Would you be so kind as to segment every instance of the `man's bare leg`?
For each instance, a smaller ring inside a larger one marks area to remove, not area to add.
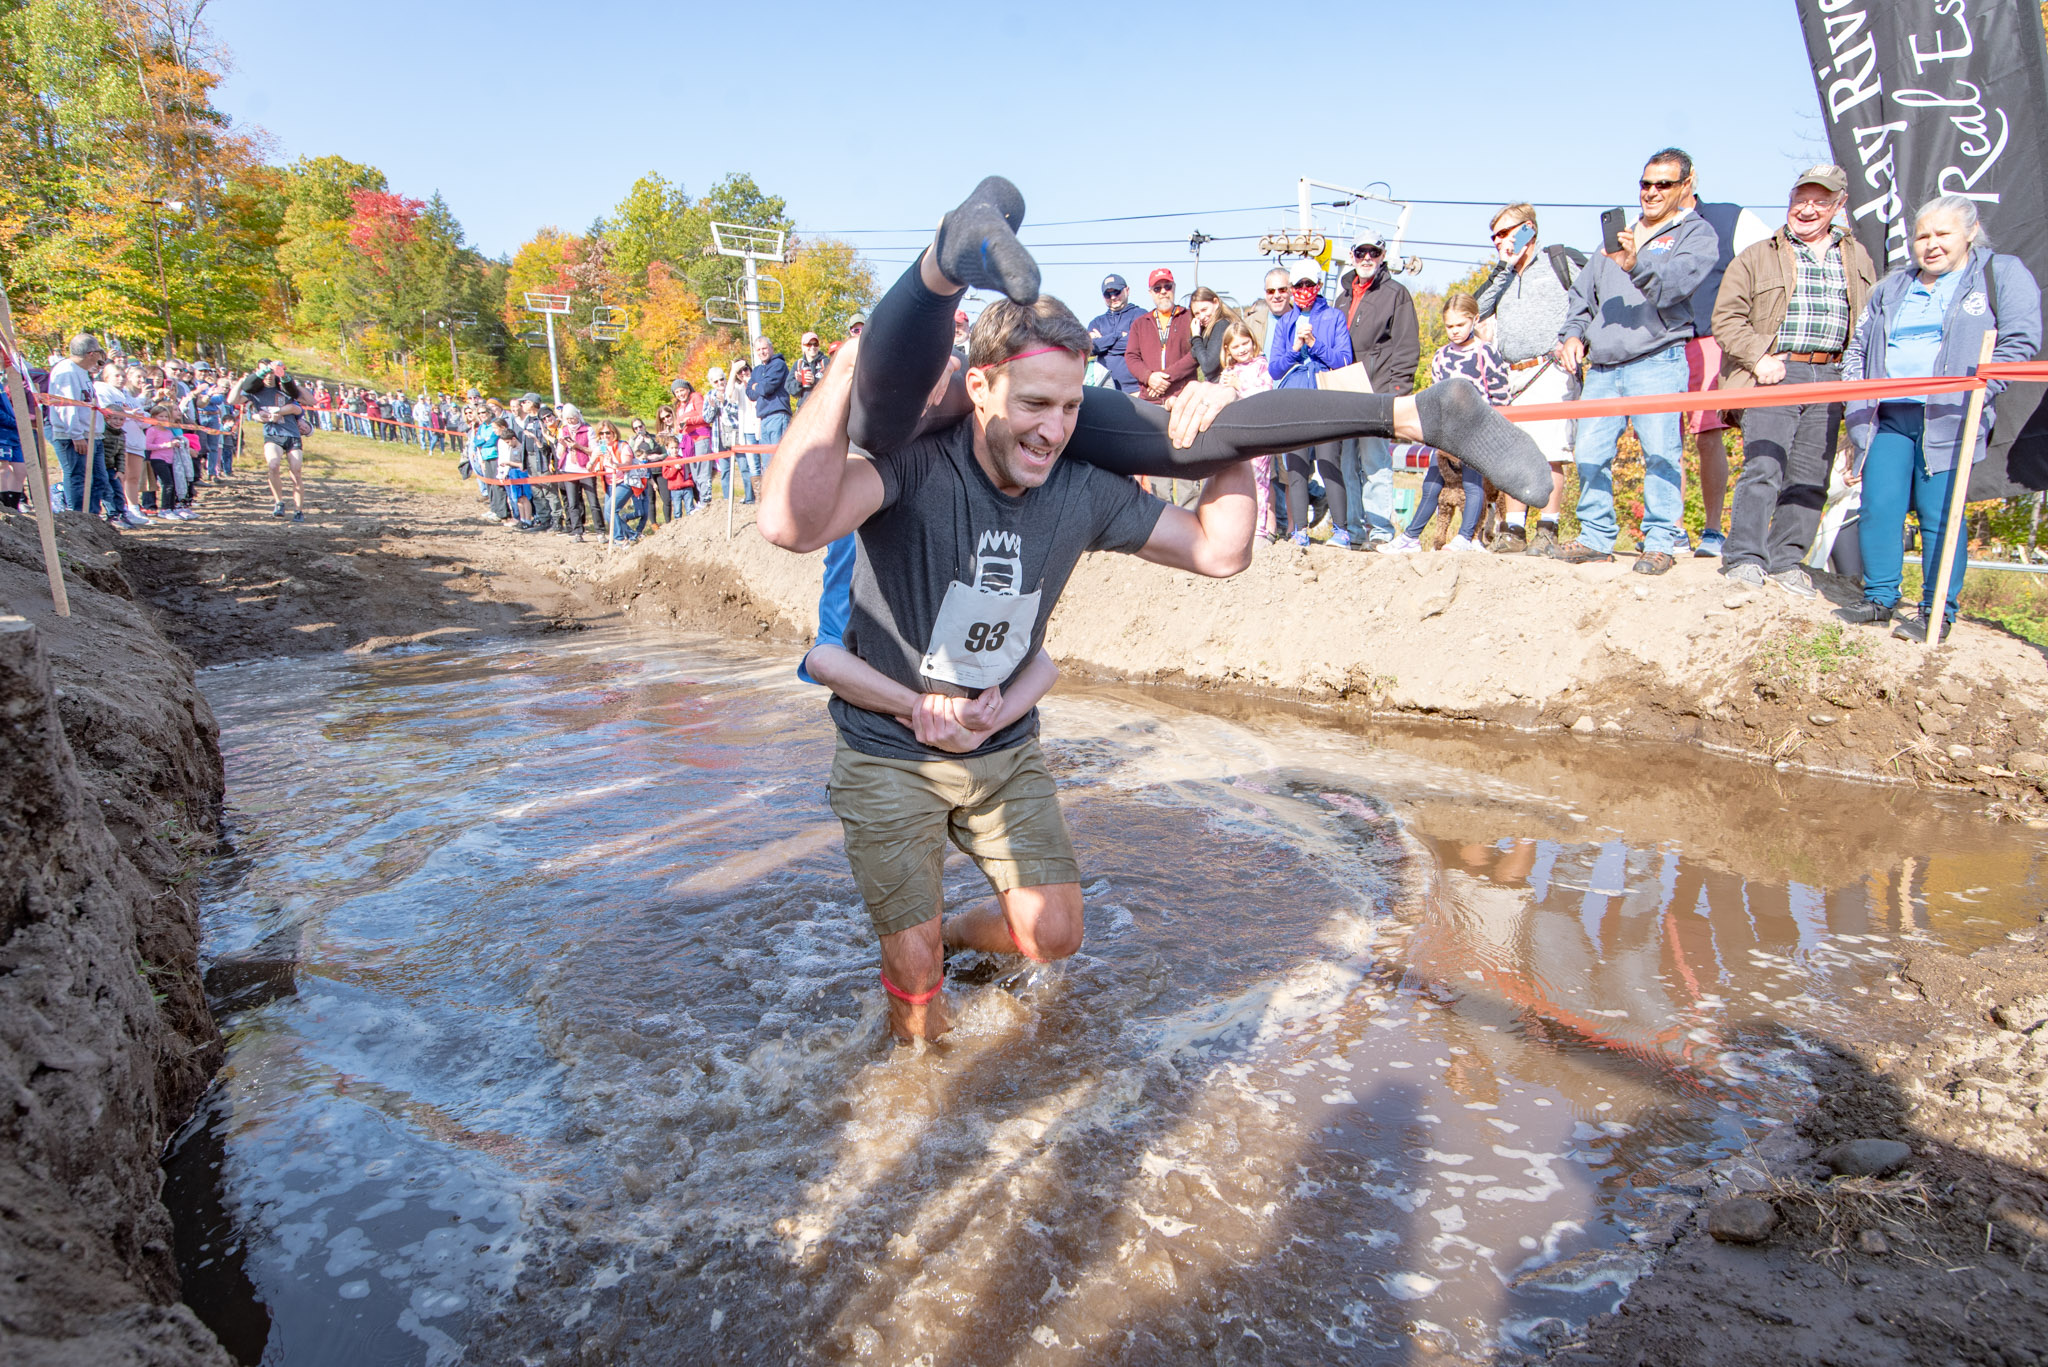
[[[267,472],[267,478],[274,502],[281,504],[283,497],[281,466],[285,454],[282,448],[273,443],[265,442],[263,451]]]
[[[1079,949],[1083,938],[1083,900],[1078,882],[1015,889],[999,893],[995,902],[982,904],[952,918],[943,928],[946,946],[992,953],[1020,953],[1041,963],[1069,957]]]
[[[944,944],[940,917],[936,913],[930,920],[881,938],[881,971],[887,982],[912,998],[933,994],[923,1003],[908,1002],[894,992],[887,992],[889,1029],[898,1040],[933,1039],[944,1033],[952,1024],[942,989],[944,974]]]
[[[303,510],[302,453],[294,448],[288,455],[295,509]]]

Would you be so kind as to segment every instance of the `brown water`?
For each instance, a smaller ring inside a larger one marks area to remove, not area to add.
[[[2044,843],[1924,795],[1843,785],[1659,750],[1464,732],[1363,733],[1266,706],[1192,710],[1169,697],[1113,689],[1064,692],[1045,709],[1048,743],[1086,873],[1088,944],[1054,969],[955,957],[959,1030],[934,1049],[885,1042],[873,946],[822,795],[832,736],[817,692],[689,642],[611,637],[238,666],[203,676],[223,727],[235,843],[206,904],[210,982],[229,1017],[229,1067],[171,1164],[189,1295],[246,1361],[285,1364],[588,1362],[1412,1362],[1511,1358],[1615,1303],[1681,1199],[1663,1183],[1792,1117],[1807,1088],[1801,1058],[1886,984],[1886,957],[1909,936],[1969,947],[2030,919],[2042,896]],[[984,889],[956,855],[948,892],[964,904]]]

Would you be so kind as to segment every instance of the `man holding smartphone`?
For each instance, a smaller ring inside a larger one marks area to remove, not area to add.
[[[1478,318],[1492,321],[1492,341],[1509,365],[1509,406],[1557,403],[1577,397],[1578,379],[1552,356],[1569,313],[1569,290],[1586,263],[1585,255],[1559,246],[1539,247],[1535,206],[1522,201],[1504,206],[1492,219],[1491,236],[1498,261],[1477,294]],[[1571,422],[1562,419],[1522,424],[1551,465],[1552,491],[1533,532],[1524,532],[1528,507],[1502,494],[1506,516],[1489,549],[1497,553],[1551,556],[1558,550],[1557,530],[1567,463],[1572,454]]]
[[[1569,312],[1552,355],[1570,373],[1587,364],[1582,396],[1588,400],[1684,393],[1687,389],[1686,343],[1696,332],[1691,298],[1719,261],[1720,242],[1713,226],[1688,208],[1693,182],[1692,158],[1671,147],[1652,155],[1639,178],[1641,217],[1617,231],[1604,221],[1608,249],[1590,260],[1571,291]],[[1678,413],[1657,413],[1630,417],[1597,417],[1580,421],[1576,457],[1580,481],[1578,539],[1559,548],[1556,558],[1571,564],[1612,562],[1618,529],[1611,470],[1622,430],[1633,422],[1644,459],[1642,546],[1633,571],[1656,576],[1669,571],[1684,540],[1682,432]]]

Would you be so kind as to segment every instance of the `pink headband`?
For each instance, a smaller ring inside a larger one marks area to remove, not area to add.
[[[1073,354],[1064,347],[1049,345],[1016,353],[1002,360],[977,368],[990,369],[1009,364],[1015,361],[1043,354],[1058,352]]]

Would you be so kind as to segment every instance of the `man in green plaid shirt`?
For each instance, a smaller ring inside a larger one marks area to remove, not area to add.
[[[1721,387],[1728,391],[1759,385],[1822,383],[1840,380],[1842,353],[1878,275],[1873,261],[1839,217],[1846,200],[1847,176],[1839,166],[1813,166],[1793,183],[1784,229],[1737,255],[1724,276],[1713,316],[1713,334],[1723,349]],[[1800,565],[1818,529],[1844,408],[1837,402],[1741,408],[1744,463],[1734,493],[1722,574],[1758,588],[1769,582],[1796,596],[1815,596],[1812,579]]]

